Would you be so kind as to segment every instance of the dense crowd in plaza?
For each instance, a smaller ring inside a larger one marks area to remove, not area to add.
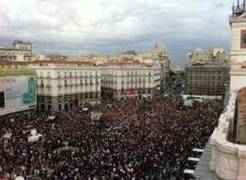
[[[222,101],[218,100],[212,100],[204,102],[195,102],[192,107],[185,107],[182,98],[176,97],[161,97],[152,99],[144,99],[124,100],[113,102],[109,105],[104,104],[103,108],[99,108],[103,116],[98,120],[92,121],[90,112],[96,109],[90,109],[86,112],[81,108],[76,108],[55,114],[56,118],[47,121],[48,115],[44,113],[30,116],[24,114],[20,114],[14,118],[4,117],[0,117],[0,178],[5,177],[10,179],[20,175],[28,179],[60,179],[64,180],[69,179],[88,180],[129,179],[133,180],[141,179],[145,180],[152,179],[168,179],[172,176],[182,180],[183,175],[183,170],[189,165],[187,159],[190,155],[194,147],[202,148],[217,125],[217,121],[223,107]],[[30,130],[35,128],[42,136],[41,140],[34,142],[28,142],[28,136],[30,136]],[[10,137],[4,137],[4,135],[12,133]]]

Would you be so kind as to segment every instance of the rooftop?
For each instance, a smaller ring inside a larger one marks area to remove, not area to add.
[[[70,61],[54,60],[48,60],[36,61],[38,60],[34,61],[25,62],[15,61],[10,61],[4,60],[6,61],[0,61],[0,65],[22,65],[37,64],[43,64],[41,65],[50,64],[69,64],[82,65],[80,64],[94,65],[94,63],[87,61]]]

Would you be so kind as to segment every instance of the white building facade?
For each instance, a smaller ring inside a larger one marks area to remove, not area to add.
[[[160,84],[160,76],[161,70],[159,66],[147,64],[136,62],[108,62],[103,65],[101,73],[102,83],[102,96],[115,99],[119,99],[136,98],[140,96],[152,97],[156,89]]]
[[[74,107],[83,106],[89,104],[93,104],[97,103],[100,99],[101,89],[101,79],[100,68],[95,66],[91,63],[87,62],[77,62],[73,61],[68,62],[64,61],[63,62],[55,61],[41,61],[43,62],[32,63],[32,65],[36,70],[38,89],[38,110],[55,111],[59,111],[69,109]]]

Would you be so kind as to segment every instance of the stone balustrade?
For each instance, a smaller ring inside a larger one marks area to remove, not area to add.
[[[229,126],[231,122],[233,122],[234,117],[236,108],[236,104],[237,92],[233,91],[235,92],[231,92],[230,98],[225,112],[220,116],[219,121],[219,125],[214,131],[210,139],[211,149],[211,159],[210,166],[211,170],[215,172],[219,178],[227,180],[246,180],[246,145],[241,145],[232,143],[227,140],[227,136],[229,131]]]

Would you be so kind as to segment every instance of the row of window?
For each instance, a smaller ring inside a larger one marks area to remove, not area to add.
[[[64,102],[73,101],[77,99],[78,100],[87,99],[91,99],[96,97],[96,98],[100,96],[100,93],[86,92],[88,93],[79,94],[81,95],[71,96],[59,96],[57,100],[59,103]],[[38,101],[42,103],[43,102],[51,103],[52,101],[52,97],[50,97],[38,96]]]
[[[26,53],[20,52],[16,53],[18,52],[0,52],[0,55],[5,56],[12,56],[21,55],[28,56],[32,53]]]
[[[146,80],[146,79],[141,80],[143,79],[137,79],[125,80],[119,81],[114,80],[110,79],[102,79],[101,81],[102,83],[106,83],[117,84],[118,81],[119,83],[121,82],[122,84],[127,83],[147,83],[145,82],[151,83],[151,79]]]
[[[94,85],[98,86],[101,84],[97,83],[87,83],[83,84],[58,84],[57,87],[60,88],[65,87],[65,88],[67,87],[71,87],[76,86],[76,87],[81,86],[81,87],[86,86],[84,87],[89,86],[94,86]],[[47,88],[51,88],[51,84],[48,84],[44,85],[44,84],[40,84],[40,86],[38,87],[42,88],[46,87]]]
[[[196,85],[202,86],[200,85],[205,86],[216,86],[220,87],[221,86],[225,86],[226,83],[224,82],[215,82],[209,81],[211,82],[208,81],[206,82],[191,82],[185,83],[189,86],[198,86]]]
[[[63,73],[58,71],[56,74],[56,77],[54,78],[63,78],[61,77],[74,78],[72,77],[76,78],[87,77],[93,78],[94,77],[99,77],[100,74],[96,71],[95,73],[89,72],[91,73],[87,72],[72,72],[66,73],[68,72],[63,72]],[[42,73],[38,73],[38,78],[51,78],[51,73],[49,72],[45,73],[41,72]]]
[[[140,85],[136,85],[133,84],[124,86],[122,84],[121,89],[138,88],[145,88],[150,87],[150,85],[146,86],[145,84]],[[107,88],[119,89],[117,87],[117,86],[103,85],[102,86],[102,87]]]
[[[102,74],[103,77],[115,77],[113,78],[122,77],[147,77],[145,76],[149,77],[152,76],[152,75],[144,74],[130,75],[123,74],[121,75],[107,74]],[[156,74],[153,74],[155,75],[159,75],[160,73]]]
[[[225,76],[204,76],[206,77],[202,76],[188,76],[187,79],[190,80],[226,80],[229,78]]]

